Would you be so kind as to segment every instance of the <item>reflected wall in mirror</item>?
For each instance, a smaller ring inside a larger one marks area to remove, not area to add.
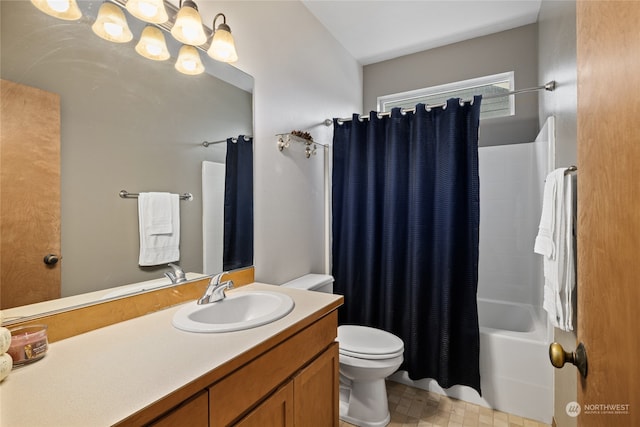
[[[227,64],[216,63],[201,54],[208,72],[197,76],[188,76],[178,73],[173,66],[179,47],[170,36],[166,37],[172,57],[165,62],[151,61],[137,54],[134,48],[144,25],[127,15],[135,39],[125,44],[110,43],[94,35],[90,28],[101,2],[79,1],[85,15],[78,21],[62,21],[41,13],[29,1],[0,1],[1,32],[1,76],[5,79],[60,95],[61,259],[55,268],[61,268],[62,282],[60,294],[64,297],[162,277],[166,267],[142,268],[138,266],[139,243],[137,200],[119,198],[119,191],[123,189],[133,193],[156,191],[193,194],[193,201],[180,201],[181,231],[179,264],[185,271],[203,272],[202,188],[202,161],[224,163],[226,145],[222,143],[204,147],[201,142],[223,140],[240,135],[252,135],[252,78]],[[1,283],[0,286],[29,287],[28,279],[18,283]]]

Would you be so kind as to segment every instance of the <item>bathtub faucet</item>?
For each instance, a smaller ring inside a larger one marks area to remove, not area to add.
[[[229,273],[225,271],[220,273],[216,275],[211,279],[207,288],[204,294],[197,302],[197,304],[201,305],[215,302],[223,300],[226,297],[225,290],[230,289],[234,287],[233,281],[229,280],[221,283],[221,280],[224,275]]]

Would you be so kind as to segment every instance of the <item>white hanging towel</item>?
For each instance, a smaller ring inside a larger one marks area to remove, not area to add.
[[[179,261],[180,221],[179,198],[177,194],[150,192],[152,193],[139,193],[138,201],[140,245],[139,266],[150,266]]]
[[[574,239],[574,195],[571,175],[565,175],[566,168],[561,168],[553,171],[547,176],[544,189],[542,213],[539,228],[534,247],[534,252],[543,255],[544,276],[545,280],[544,288],[543,307],[548,313],[551,322],[554,326],[567,331],[573,330],[572,318],[573,316],[572,301],[575,284]]]

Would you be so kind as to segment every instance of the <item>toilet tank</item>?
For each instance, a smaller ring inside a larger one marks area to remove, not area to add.
[[[316,274],[307,274],[290,281],[282,284],[282,286],[328,293],[333,293],[333,287],[334,279],[332,275]]]

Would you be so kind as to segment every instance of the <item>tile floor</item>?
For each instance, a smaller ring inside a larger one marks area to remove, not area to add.
[[[472,404],[391,381],[387,381],[387,389],[391,419],[389,427],[535,427],[550,427],[543,423]],[[350,427],[353,425],[341,421],[340,427]]]

